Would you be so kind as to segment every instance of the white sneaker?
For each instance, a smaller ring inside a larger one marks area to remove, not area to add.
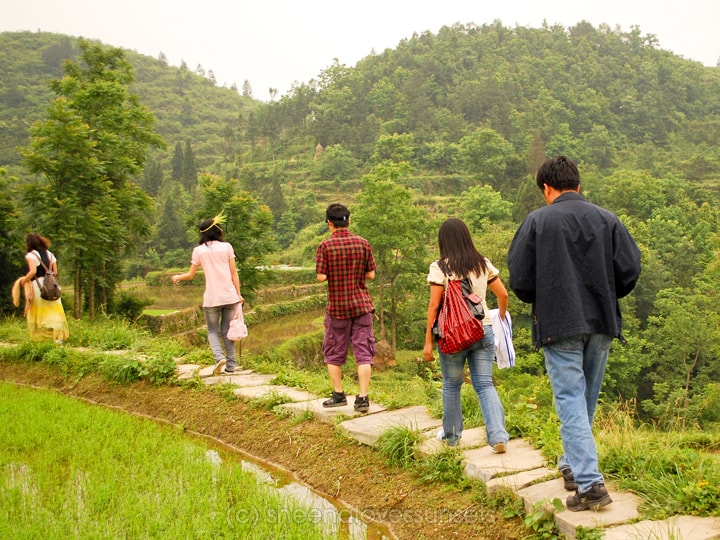
[[[442,427],[438,430],[437,435],[437,439],[441,441],[445,438],[444,437],[445,433],[443,428]]]
[[[224,368],[226,363],[226,359],[225,361],[224,359],[219,361],[215,364],[213,371],[213,375],[220,375]]]

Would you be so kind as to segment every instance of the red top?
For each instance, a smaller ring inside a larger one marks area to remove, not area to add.
[[[376,269],[371,247],[367,240],[351,233],[347,228],[339,228],[334,231],[331,237],[325,240],[319,245],[316,255],[316,273],[327,275],[328,287],[328,298],[326,313],[332,317],[340,319],[352,318],[374,311],[374,305],[365,283],[365,274]]]

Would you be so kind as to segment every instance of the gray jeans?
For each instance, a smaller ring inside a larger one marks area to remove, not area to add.
[[[216,363],[224,359],[226,360],[226,370],[233,371],[237,366],[234,342],[226,338],[230,322],[235,316],[238,305],[237,303],[227,305],[208,307],[204,308],[207,326],[208,338],[212,353]]]

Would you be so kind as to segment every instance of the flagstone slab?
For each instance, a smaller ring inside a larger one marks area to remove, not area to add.
[[[431,416],[427,408],[423,406],[414,406],[380,413],[344,421],[338,424],[349,436],[366,445],[374,446],[382,433],[394,427],[403,426],[420,431],[436,428],[442,425],[442,421]]]
[[[335,424],[339,419],[344,417],[351,418],[359,416],[365,416],[370,414],[382,412],[386,409],[378,404],[371,401],[369,410],[366,414],[354,410],[354,399],[351,395],[346,406],[327,408],[321,404],[327,399],[326,397],[313,400],[295,403],[288,403],[280,406],[294,414],[299,415],[310,411],[315,419],[324,423]]]
[[[575,538],[575,531],[578,526],[582,526],[586,528],[600,528],[623,524],[636,519],[638,515],[637,509],[641,500],[630,492],[616,492],[610,484],[606,484],[613,500],[611,504],[594,511],[587,511],[573,512],[566,510],[555,514],[555,521],[560,531],[566,538],[571,539]],[[534,511],[537,505],[553,511],[552,500],[558,498],[565,504],[566,499],[572,493],[565,490],[563,480],[559,478],[533,485],[518,491],[518,496],[523,497],[526,514]]]
[[[246,372],[240,372],[239,374],[211,376],[205,379],[205,385],[224,384],[230,384],[242,387],[268,385],[275,377],[275,375],[263,374],[259,374],[250,371]]]
[[[683,516],[674,516],[668,519],[660,521],[652,521],[648,520],[606,529],[603,536],[604,540],[642,540],[646,539],[661,540],[707,540],[720,538],[720,519],[709,517]]]
[[[496,477],[486,482],[486,487],[489,493],[491,493],[501,488],[507,488],[513,491],[517,491],[527,487],[540,480],[549,478],[558,472],[554,470],[544,467],[522,471],[518,473],[509,475]],[[558,481],[562,482],[562,478]]]
[[[456,448],[463,449],[468,449],[485,445],[486,443],[486,435],[484,427],[479,427],[462,431],[462,436]],[[419,451],[422,456],[428,456],[433,455],[441,451],[447,447],[446,443],[437,438],[437,430],[433,430],[431,435],[428,432],[428,437],[420,444]]]
[[[236,395],[249,399],[256,399],[274,393],[284,396],[290,399],[294,402],[303,402],[319,398],[317,396],[306,391],[283,385],[261,385],[257,386],[244,386],[240,387],[232,392]]]
[[[490,446],[463,451],[465,469],[465,473],[468,477],[480,480],[486,483],[496,476],[517,473],[521,471],[539,468],[544,466],[545,461],[541,453],[526,442],[521,439],[511,439],[507,444],[507,452],[500,454],[495,454]]]
[[[177,366],[178,380],[186,380],[190,379],[198,373],[202,366],[195,364],[181,364]]]

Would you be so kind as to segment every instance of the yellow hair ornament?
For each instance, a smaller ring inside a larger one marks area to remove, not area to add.
[[[227,218],[224,212],[224,210],[221,211],[221,212],[212,219],[212,223],[206,228],[199,231],[203,233],[206,232],[212,228],[212,227],[217,226],[224,224]]]

